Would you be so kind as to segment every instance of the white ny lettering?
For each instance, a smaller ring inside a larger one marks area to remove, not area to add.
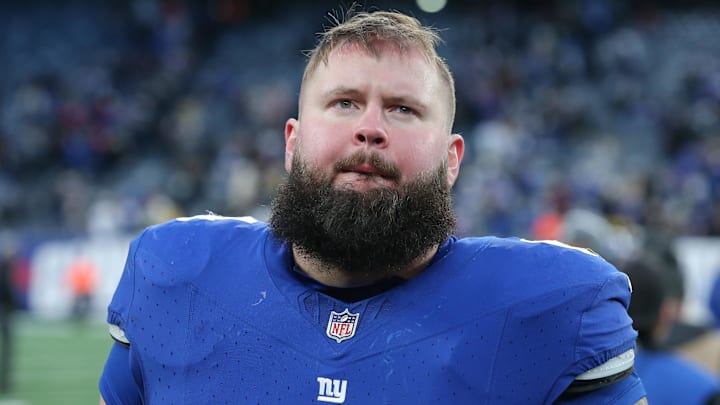
[[[317,400],[323,402],[335,403],[340,404],[345,401],[347,388],[347,380],[330,379],[323,377],[316,377],[319,384],[319,390]]]

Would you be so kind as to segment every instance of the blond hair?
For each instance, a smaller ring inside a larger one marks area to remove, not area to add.
[[[308,60],[302,79],[304,84],[317,69],[320,63],[327,63],[330,53],[337,48],[350,45],[359,46],[372,55],[379,56],[383,49],[383,44],[390,43],[402,52],[412,47],[417,49],[425,56],[429,63],[434,64],[440,76],[448,87],[450,113],[449,127],[452,128],[456,108],[454,80],[449,68],[444,59],[439,56],[436,49],[442,40],[435,29],[422,25],[416,18],[397,12],[388,11],[362,12],[356,12],[351,8],[347,13],[344,22],[334,18],[335,25],[319,34],[319,41],[315,48],[307,52]]]

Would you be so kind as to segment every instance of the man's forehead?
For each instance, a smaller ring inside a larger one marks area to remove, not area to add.
[[[364,63],[359,59],[370,58],[378,62],[382,60],[389,61],[393,66],[394,71],[404,73],[396,76],[393,80],[399,83],[405,82],[418,84],[417,80],[426,85],[434,83],[437,72],[421,51],[415,48],[402,48],[390,42],[386,42],[369,48],[361,44],[351,43],[339,45],[329,53],[326,59],[320,63],[316,70],[308,79],[313,80],[319,71],[331,71],[347,80],[367,78],[352,71],[353,66],[357,63]],[[330,78],[321,72],[319,83],[327,82]]]
[[[374,83],[382,83],[383,88],[409,96],[419,97],[423,94],[430,93],[435,94],[440,83],[439,76],[430,64],[420,58],[425,58],[419,53],[413,54],[402,52],[398,49],[387,49],[379,54],[374,54],[360,45],[349,47],[338,48],[329,55],[328,60],[320,65],[315,73],[309,80],[311,87],[324,93],[331,89],[339,87],[361,89]],[[389,61],[392,67],[389,71],[384,66],[382,72],[366,72],[360,73],[352,68],[365,64],[357,58],[369,58],[379,61],[384,60]]]

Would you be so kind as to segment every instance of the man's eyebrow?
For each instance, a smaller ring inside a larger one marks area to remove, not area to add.
[[[361,96],[362,92],[357,89],[343,86],[339,86],[341,87],[336,87],[329,90],[323,93],[323,97],[326,99],[332,99],[344,97],[347,98],[357,98]]]

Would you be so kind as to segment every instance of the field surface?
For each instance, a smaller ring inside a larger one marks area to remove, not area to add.
[[[15,318],[12,381],[11,393],[0,395],[0,405],[98,404],[98,395],[97,382],[111,343],[106,326],[102,321],[73,322],[43,321],[23,316]]]

